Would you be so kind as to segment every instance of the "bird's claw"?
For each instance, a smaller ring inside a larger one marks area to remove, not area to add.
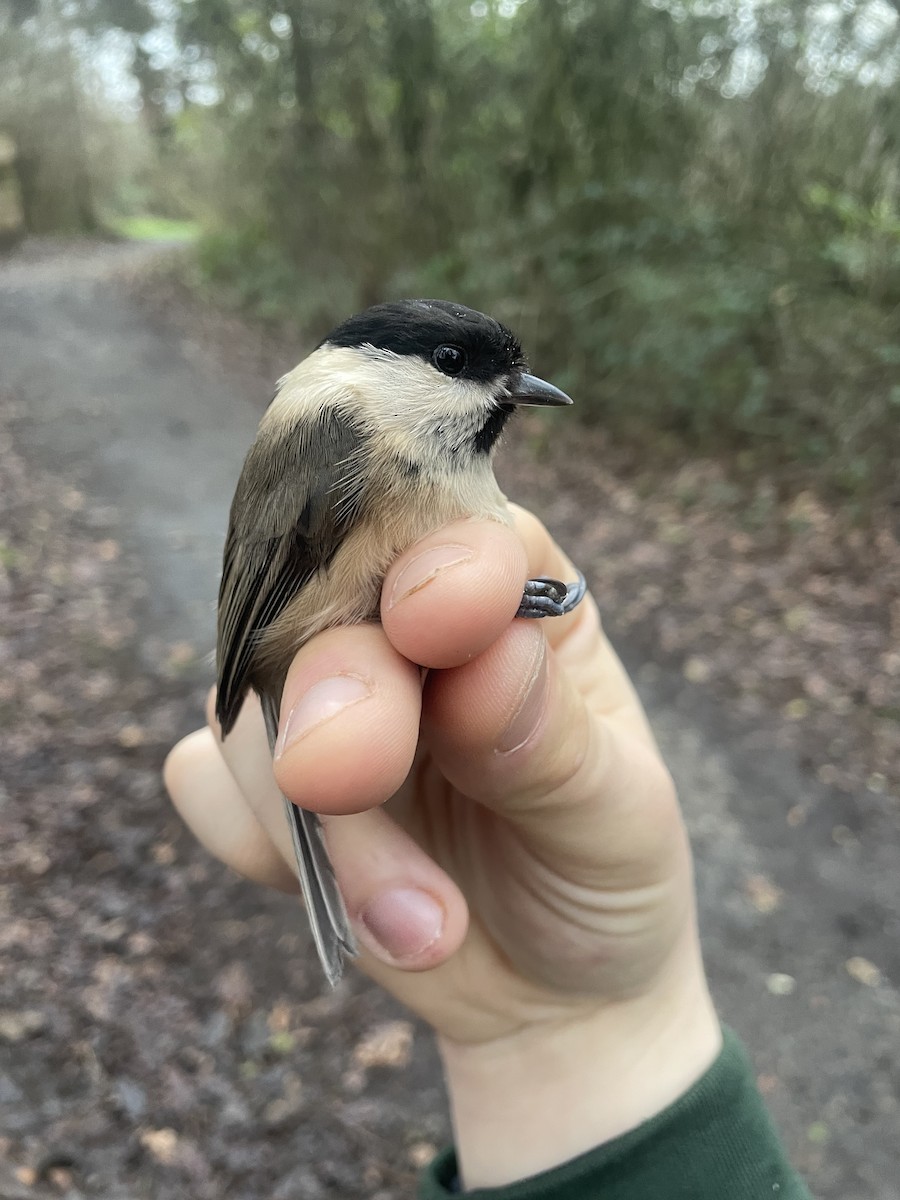
[[[521,603],[515,616],[523,618],[540,618],[550,616],[562,616],[572,611],[582,600],[586,592],[586,582],[584,576],[579,572],[577,580],[569,585],[546,576],[526,581]]]

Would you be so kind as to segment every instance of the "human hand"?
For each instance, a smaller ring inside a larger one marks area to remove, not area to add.
[[[675,794],[631,684],[605,637],[591,597],[567,617],[536,622],[513,620],[525,577],[574,578],[574,569],[534,517],[516,509],[516,532],[490,522],[462,521],[436,532],[400,556],[384,582],[381,623],[326,631],[300,650],[286,682],[274,776],[258,705],[250,701],[224,745],[213,726],[180,742],[167,762],[166,777],[174,802],[199,839],[222,860],[256,881],[295,891],[292,850],[279,792],[324,816],[327,844],[362,948],[361,967],[436,1028],[451,1092],[462,1173],[468,1186],[495,1185],[549,1167],[631,1128],[681,1095],[711,1063],[721,1045],[719,1029],[707,991],[698,947],[690,854]]]

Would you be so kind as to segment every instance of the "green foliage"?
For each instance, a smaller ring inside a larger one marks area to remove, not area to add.
[[[789,476],[812,477],[859,499],[895,484],[900,438],[900,342],[891,308],[824,282],[801,262],[810,287],[800,287],[794,262],[783,267],[766,247],[734,236],[708,219],[671,223],[660,208],[656,217],[600,225],[593,237],[571,237],[569,221],[539,221],[526,242],[532,252],[523,254],[518,225],[501,245],[492,233],[489,254],[475,239],[400,280],[396,291],[452,294],[494,310],[521,330],[536,364],[575,396],[580,414],[657,453],[661,446],[713,452],[721,446],[737,452],[743,464],[778,469]]]
[[[211,289],[213,296],[220,304],[249,313],[264,321],[278,324],[289,322],[299,327],[324,333],[333,322],[332,314],[351,311],[355,304],[356,281],[337,273],[330,279],[323,279],[319,287],[311,289],[304,285],[295,265],[266,229],[260,226],[243,225],[237,228],[224,228],[204,235],[198,243],[196,262],[199,272],[199,284]]]
[[[895,303],[900,301],[900,208],[884,194],[871,204],[865,203],[856,195],[815,184],[808,190],[809,205],[826,219],[825,232],[820,251],[823,260],[833,267],[838,278],[855,291]]]
[[[129,0],[120,24],[135,41],[132,71],[141,91],[143,136],[154,152],[100,201],[120,219],[147,211],[200,218],[207,232],[197,245],[198,276],[220,297],[269,321],[289,320],[316,336],[355,308],[400,294],[447,295],[494,312],[518,329],[536,365],[576,395],[580,412],[656,455],[663,444],[687,452],[728,447],[741,460],[820,480],[857,498],[898,485],[900,354],[895,322],[900,290],[900,28],[885,5],[849,0],[839,6],[678,0],[193,0],[168,8],[173,55],[154,54],[146,17],[164,6]],[[64,12],[90,36],[114,22],[115,0],[71,0]]]
[[[19,148],[17,166],[26,226],[32,232],[94,233],[99,227],[98,211],[103,190],[95,164],[102,159],[106,176],[122,163],[108,153],[111,143],[109,113],[99,111],[92,96],[94,81],[85,49],[113,30],[124,36],[140,37],[155,25],[150,0],[7,0],[0,8],[0,128],[13,136]]]
[[[107,223],[110,230],[130,240],[160,242],[192,242],[198,237],[199,228],[195,222],[174,220],[164,217],[149,215],[116,218]]]
[[[748,36],[737,5],[703,6],[564,0],[515,4],[388,0],[362,6],[343,0],[284,0],[274,8],[259,0],[193,0],[183,8],[181,34],[214,68],[223,97],[203,118],[222,137],[217,229],[199,244],[199,268],[230,300],[272,321],[288,316],[318,334],[355,307],[401,294],[445,294],[495,312],[519,330],[537,366],[575,393],[582,415],[644,445],[739,450],[741,460],[815,475],[857,496],[892,482],[900,446],[891,305],[899,299],[897,100],[887,87],[863,86],[846,65],[861,49],[852,14],[824,32],[803,4],[754,8],[756,65],[747,66]],[[865,52],[882,67],[898,49],[897,30],[886,27]]]

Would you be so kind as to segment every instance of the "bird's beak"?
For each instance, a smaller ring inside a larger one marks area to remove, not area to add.
[[[503,402],[515,405],[544,406],[565,406],[574,403],[570,397],[552,384],[530,374],[524,373],[512,377]]]

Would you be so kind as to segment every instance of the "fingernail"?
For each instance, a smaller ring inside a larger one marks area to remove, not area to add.
[[[406,565],[395,579],[387,607],[391,608],[409,596],[420,590],[441,572],[446,569],[470,560],[473,556],[473,550],[467,546],[450,544],[432,548],[423,552]]]
[[[444,910],[430,894],[413,888],[394,888],[375,897],[360,914],[360,921],[375,943],[374,950],[394,961],[408,960],[417,957],[437,941],[443,931],[445,920]]]
[[[324,723],[348,707],[372,694],[372,688],[368,681],[353,675],[338,675],[323,679],[311,686],[292,708],[285,723],[280,732],[276,749],[276,758],[313,729]]]
[[[498,741],[495,749],[497,753],[508,754],[520,748],[528,742],[537,728],[545,709],[548,677],[546,662],[546,644],[542,636],[539,642],[532,670],[520,696],[517,706],[505,732]]]

